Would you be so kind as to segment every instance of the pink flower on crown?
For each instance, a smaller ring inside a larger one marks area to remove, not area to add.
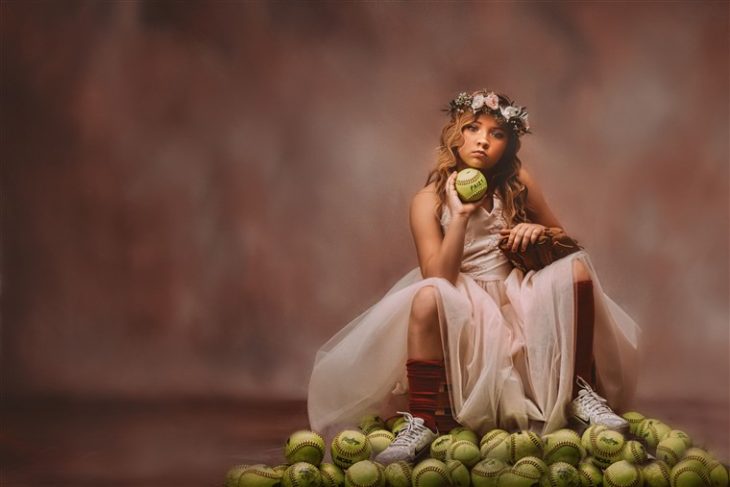
[[[489,108],[493,110],[497,110],[499,107],[499,99],[497,95],[493,92],[489,92],[485,98],[485,103]]]

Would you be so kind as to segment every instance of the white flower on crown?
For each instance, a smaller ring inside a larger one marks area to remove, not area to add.
[[[475,112],[482,108],[483,107],[485,103],[485,99],[484,95],[480,94],[477,94],[473,99],[471,105],[472,110]]]
[[[499,99],[497,95],[493,92],[489,92],[485,98],[485,103],[489,108],[493,110],[497,110],[499,107]]]
[[[464,113],[466,109],[470,109],[474,114],[484,111],[488,114],[487,110],[510,124],[519,136],[529,132],[530,128],[526,107],[522,107],[515,105],[499,106],[499,96],[494,92],[484,93],[477,93],[472,96],[466,92],[460,92],[456,98],[449,102],[449,108],[444,110],[453,113]]]
[[[514,117],[515,117],[519,116],[521,111],[519,108],[512,106],[507,106],[505,107],[501,107],[500,111],[503,117],[508,120]]]

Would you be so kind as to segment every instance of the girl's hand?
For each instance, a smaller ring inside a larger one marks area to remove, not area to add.
[[[510,246],[513,252],[520,248],[524,252],[527,248],[529,244],[534,244],[540,236],[544,234],[546,227],[542,225],[533,223],[520,223],[511,229],[502,229],[501,232],[502,237],[509,235],[507,245]]]
[[[460,215],[467,217],[467,218],[477,210],[482,204],[486,197],[487,192],[483,197],[476,201],[468,203],[464,203],[460,200],[455,187],[455,180],[457,175],[457,171],[453,171],[447,180],[446,185],[447,204],[451,215],[453,216]]]

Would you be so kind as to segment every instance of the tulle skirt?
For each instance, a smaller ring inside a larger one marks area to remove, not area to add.
[[[593,350],[599,391],[614,409],[619,408],[632,396],[635,387],[637,348],[640,330],[634,321],[604,293],[587,253],[583,250],[557,261],[539,271],[525,273],[514,267],[508,274],[483,277],[478,280],[461,272],[455,285],[442,278],[423,279],[419,268],[412,269],[394,285],[382,299],[349,323],[322,346],[316,355],[308,391],[308,411],[311,428],[329,437],[338,430],[355,426],[363,415],[374,413],[386,417],[408,408],[408,385],[406,372],[408,323],[413,297],[423,287],[432,286],[436,289],[439,320],[452,409],[455,419],[463,425],[481,433],[493,428],[531,429],[543,434],[565,426],[573,384],[576,330],[574,303],[573,260],[581,260],[592,276],[595,314]]]

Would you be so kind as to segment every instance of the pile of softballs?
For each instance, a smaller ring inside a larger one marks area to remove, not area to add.
[[[728,468],[705,450],[695,445],[691,436],[656,419],[647,418],[635,411],[623,414],[631,429],[626,435],[595,424],[581,431],[565,428],[540,437],[532,431],[491,430],[480,438],[474,431],[460,427],[436,438],[422,457],[416,463],[396,462],[385,467],[371,460],[391,443],[407,423],[401,415],[384,420],[374,414],[362,418],[358,429],[340,431],[333,439],[330,446],[331,463],[324,463],[327,445],[320,435],[311,431],[297,431],[288,438],[284,447],[285,463],[275,466],[257,465],[236,465],[227,472],[224,487],[446,487],[728,487]]]

